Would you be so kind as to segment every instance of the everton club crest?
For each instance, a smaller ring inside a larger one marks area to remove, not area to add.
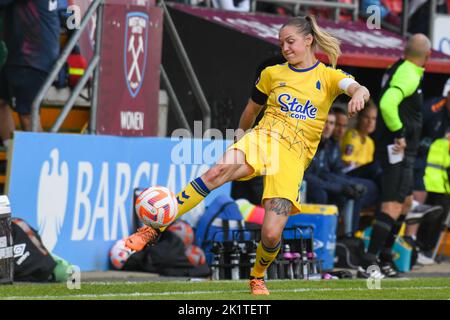
[[[148,25],[149,18],[147,14],[140,12],[129,12],[126,17],[125,39],[124,44],[124,65],[125,77],[128,89],[133,99],[137,95],[143,83],[146,63],[148,36]]]

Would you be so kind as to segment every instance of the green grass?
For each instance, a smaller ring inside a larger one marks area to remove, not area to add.
[[[254,299],[263,300],[267,299],[286,300],[309,299],[397,299],[439,299],[446,300],[450,299],[450,278],[416,278],[408,279],[381,280],[381,290],[368,290],[365,280],[333,280],[325,281],[277,280],[267,282],[272,295],[265,297],[254,297],[249,294],[247,281],[216,281],[194,282],[171,281],[153,282],[129,282],[81,283],[81,288],[69,290],[65,284],[24,284],[4,285],[0,286],[0,299],[50,299],[54,300],[69,299],[81,299],[94,300],[103,299],[114,300],[118,299],[189,300],[207,300],[211,299],[218,300],[250,300]]]

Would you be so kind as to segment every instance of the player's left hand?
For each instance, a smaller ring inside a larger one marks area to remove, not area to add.
[[[357,112],[361,111],[364,108],[365,102],[363,94],[359,94],[358,92],[356,93],[355,93],[351,99],[348,104],[348,115],[350,118],[357,114]]]

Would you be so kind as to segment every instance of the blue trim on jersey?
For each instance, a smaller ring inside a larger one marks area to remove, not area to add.
[[[211,192],[201,179],[200,176],[193,181],[192,180],[191,184],[197,192],[205,197]]]
[[[294,67],[290,64],[288,64],[289,68],[294,71],[297,72],[305,72],[309,71],[313,69],[319,65],[320,61],[318,60],[314,65],[308,68],[302,69],[298,69]]]
[[[191,185],[197,193],[203,197],[205,197],[208,195],[202,191],[200,187],[199,187],[195,181],[193,181],[190,183]]]

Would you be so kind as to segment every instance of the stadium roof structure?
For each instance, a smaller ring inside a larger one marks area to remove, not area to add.
[[[329,20],[319,19],[319,23],[322,27],[336,36],[342,41],[341,49],[342,54],[338,61],[338,65],[345,66],[379,68],[386,68],[402,56],[406,39],[392,32],[381,29],[369,29],[363,21],[335,22]],[[281,26],[289,18],[282,16],[278,16],[261,13],[244,13],[200,7],[196,7],[179,4],[170,4],[173,8],[234,30],[250,36],[258,38],[278,46],[278,31]],[[426,66],[426,72],[450,74],[450,56],[434,50]],[[327,63],[329,58],[323,53],[318,51],[317,55],[320,60]]]

